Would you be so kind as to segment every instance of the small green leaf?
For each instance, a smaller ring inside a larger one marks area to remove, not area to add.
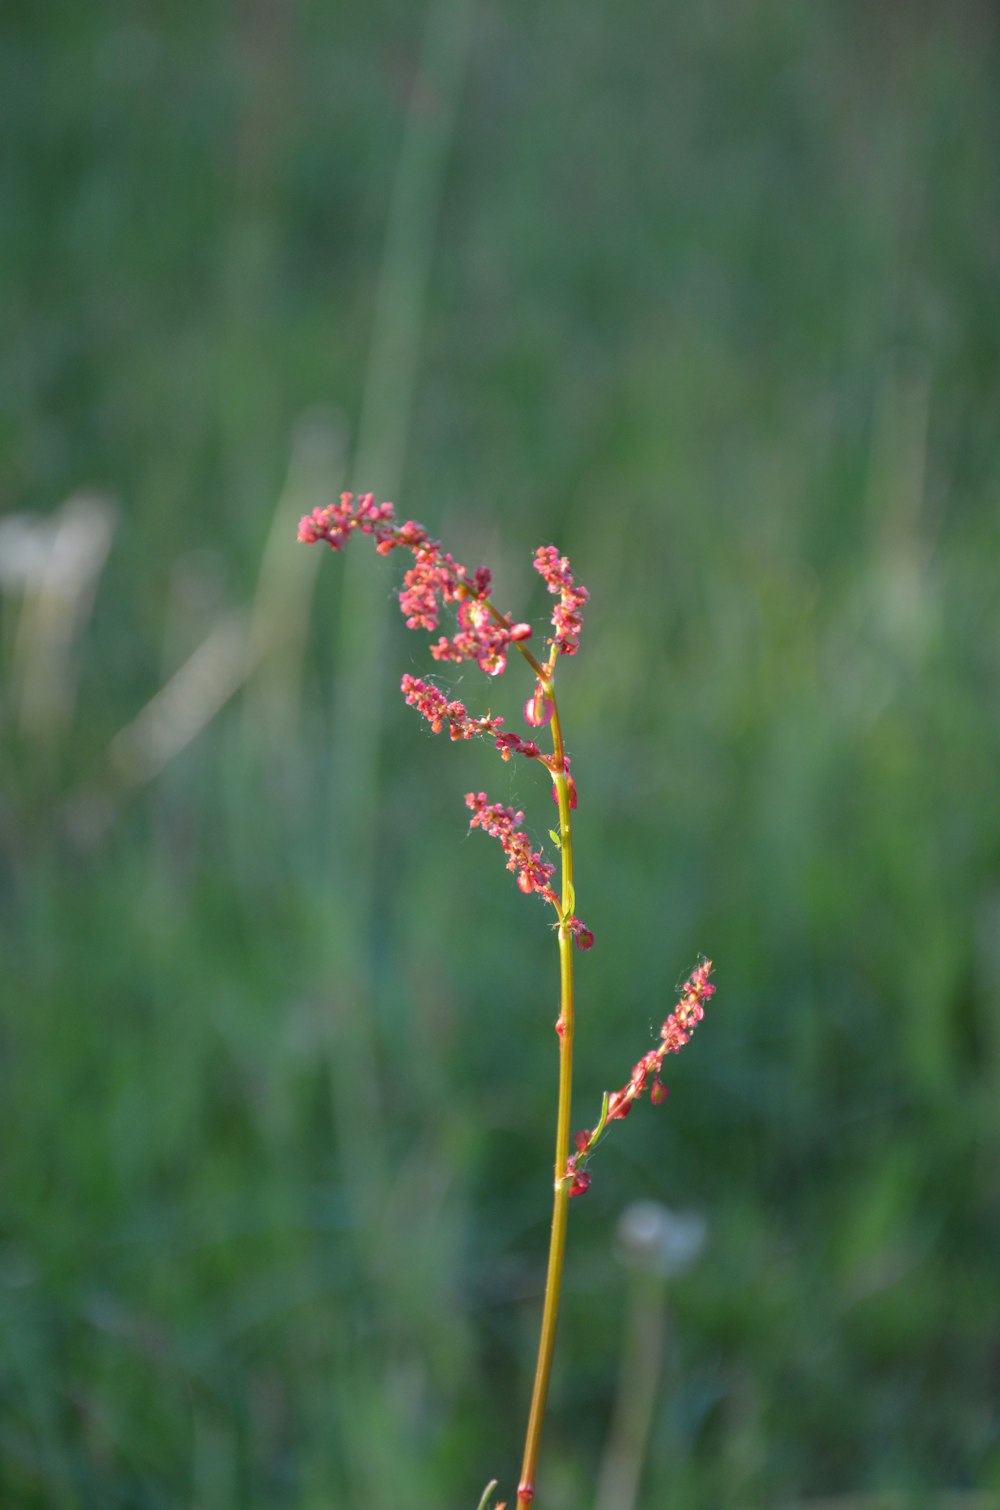
[[[591,1135],[588,1145],[588,1151],[595,1146],[602,1136],[606,1126],[609,1106],[609,1093],[605,1091],[603,1095],[601,1113],[598,1123]]]

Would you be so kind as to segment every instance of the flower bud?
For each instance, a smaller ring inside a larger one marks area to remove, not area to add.
[[[551,719],[553,711],[553,704],[551,699],[546,696],[541,683],[536,683],[534,692],[524,706],[524,716],[527,723],[533,727],[541,727],[547,724]]]

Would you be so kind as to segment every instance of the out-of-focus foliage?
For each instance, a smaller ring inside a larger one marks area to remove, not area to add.
[[[812,1495],[890,1488],[917,1506],[938,1488],[1000,1490],[996,1260],[1000,1235],[999,339],[998,15],[988,4],[434,2],[152,7],[8,4],[0,21],[0,294],[0,980],[0,1502],[14,1508],[462,1510],[494,1473],[510,1498],[525,1418],[547,1235],[555,1066],[556,958],[542,906],[517,894],[489,845],[464,835],[466,789],[517,803],[542,840],[553,812],[543,774],[501,765],[490,749],[436,742],[394,694],[401,672],[429,665],[389,599],[395,563],[341,561],[294,545],[296,515],[349,486],[397,490],[400,508],[497,575],[497,602],[545,623],[530,552],[555,541],[592,594],[581,650],[560,692],[579,785],[577,905],[598,936],[579,973],[578,1127],[628,1071],[700,950],[716,959],[719,992],[660,1109],[642,1106],[594,1161],[592,1192],[574,1204],[566,1301],[542,1471],[545,1510],[591,1504],[616,1384],[627,1280],[614,1254],[616,1216],[639,1197],[705,1214],[705,1253],[671,1288],[669,1346],[641,1504],[772,1508]],[[469,708],[515,713],[531,688],[513,665],[501,685],[454,677]]]

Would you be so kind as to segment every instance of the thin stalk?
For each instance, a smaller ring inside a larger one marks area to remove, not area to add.
[[[517,1499],[517,1510],[529,1510],[535,1496],[535,1477],[543,1422],[547,1402],[562,1286],[570,1184],[566,1169],[569,1154],[574,1026],[573,941],[567,925],[575,904],[569,787],[561,727],[555,699],[547,678],[543,681],[544,691],[552,702],[553,776],[559,812],[561,869],[561,915],[558,931],[561,991],[559,1025],[560,1050],[559,1093],[554,1171],[554,1200],[545,1292],[538,1356]]]
[[[667,1279],[664,1273],[639,1269],[631,1275],[617,1393],[607,1447],[599,1476],[596,1498],[596,1510],[635,1510],[655,1412],[667,1332]]]
[[[565,765],[565,747],[556,697],[552,685],[552,663],[544,667],[522,642],[515,646],[534,671],[544,696],[552,703],[551,727],[553,750],[551,769],[558,806],[561,866],[560,922],[557,929],[560,964],[560,1009],[558,1028],[560,1042],[559,1091],[554,1168],[554,1198],[540,1340],[517,1497],[517,1510],[530,1510],[535,1497],[535,1478],[555,1346],[564,1264],[571,1177],[567,1175],[571,1118],[574,1027],[573,937],[566,925],[575,911],[575,898],[569,776]],[[507,622],[490,601],[485,604],[497,623]]]

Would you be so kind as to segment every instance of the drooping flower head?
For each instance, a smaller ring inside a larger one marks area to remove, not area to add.
[[[455,609],[455,633],[441,636],[429,647],[435,660],[447,663],[475,662],[489,677],[503,673],[510,647],[523,646],[532,634],[531,627],[497,611],[489,599],[492,577],[485,566],[471,570],[457,561],[417,521],[398,522],[391,502],[376,503],[373,495],[344,492],[337,502],[311,512],[299,524],[300,542],[323,543],[340,552],[355,532],[373,536],[378,554],[387,555],[400,548],[409,551],[414,561],[405,571],[399,601],[408,629],[438,630],[443,606]],[[554,755],[546,756],[535,741],[502,729],[503,719],[490,713],[478,718],[432,683],[407,674],[400,683],[406,702],[425,717],[435,733],[447,728],[452,741],[488,736],[505,762],[515,755],[544,763],[555,780],[565,779],[570,807],[576,807],[576,790],[565,751],[558,766]],[[559,921],[582,950],[593,946],[593,934],[578,917],[563,916],[559,899],[550,883],[555,868],[533,849],[522,829],[523,815],[499,804],[488,804],[484,793],[468,794],[466,800],[472,812],[471,824],[498,838],[522,892],[536,892],[560,912]],[[552,721],[555,706],[549,681],[557,653],[575,653],[585,589],[575,586],[566,559],[550,546],[536,552],[535,565],[560,600],[553,610],[550,665],[543,667],[529,655],[536,677],[535,689],[525,708],[526,723],[537,729]]]
[[[433,631],[439,627],[441,604],[457,605],[458,632],[450,638],[442,636],[431,647],[431,656],[440,661],[475,661],[486,674],[496,676],[505,669],[508,647],[531,638],[531,627],[499,614],[488,601],[492,574],[483,566],[473,571],[458,562],[417,522],[396,523],[394,505],[386,502],[377,505],[371,493],[356,497],[345,491],[338,502],[313,511],[299,522],[299,540],[305,543],[323,542],[339,552],[356,530],[374,536],[378,553],[385,555],[400,547],[410,550],[415,562],[405,573],[399,600],[408,628]]]

